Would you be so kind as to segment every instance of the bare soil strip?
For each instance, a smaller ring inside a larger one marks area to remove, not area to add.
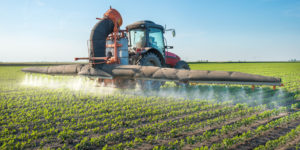
[[[201,112],[206,112],[210,110],[200,110],[195,112],[182,114],[175,117],[171,117],[160,120],[156,122],[151,122],[143,123],[132,128],[133,127],[123,127],[119,129],[115,130],[113,130],[101,133],[102,134],[96,134],[90,133],[89,132],[87,136],[92,137],[98,137],[100,135],[106,134],[104,135],[115,133],[121,133],[127,129],[136,129],[143,126],[150,125],[154,123],[159,123],[167,121],[171,121],[180,120],[181,118],[185,118],[187,116],[200,113]],[[198,120],[192,121],[191,124],[194,123],[200,122],[204,120],[211,119],[219,116],[211,116]],[[160,133],[167,132],[172,129],[168,128],[165,128],[162,130],[157,132],[159,132]],[[215,108],[210,109],[213,110],[222,109],[226,106],[219,106]],[[113,145],[118,143],[113,142],[109,142],[108,145]],[[180,124],[176,127],[180,127],[182,126],[187,124]],[[121,142],[124,142],[132,140],[133,139],[128,139],[126,140]],[[150,135],[149,133],[148,135]]]
[[[278,138],[283,135],[284,135],[291,131],[289,130],[296,128],[299,124],[300,126],[300,120],[296,120],[292,122],[290,122],[286,125],[282,127],[277,127],[273,129],[266,132],[265,132],[259,136],[257,136],[243,143],[233,146],[232,149],[241,149],[245,150],[248,149],[253,149],[258,146],[261,145],[266,145],[264,144],[270,140],[273,140]]]
[[[298,146],[298,149],[300,150],[300,136],[297,137],[297,138],[292,141],[289,142],[285,145],[279,148],[278,150],[297,150],[296,146]]]
[[[223,139],[225,138],[229,138],[239,134],[243,134],[241,133],[246,132],[249,130],[254,129],[261,125],[266,124],[271,121],[274,120],[275,120],[287,115],[287,113],[282,113],[277,116],[273,116],[273,117],[257,121],[256,122],[251,124],[247,126],[243,126],[236,130],[231,132],[226,135],[222,135],[221,137],[216,137],[212,138],[208,141],[205,141],[201,143],[197,143],[193,145],[187,145],[182,149],[191,149],[199,147],[206,145],[207,146],[211,146],[212,144],[222,142]],[[244,116],[243,118],[245,118]]]
[[[158,142],[152,145],[146,143],[141,145],[140,147],[137,147],[137,149],[151,149],[156,145],[162,145],[167,144],[171,141],[173,141],[186,138],[187,136],[191,136],[195,135],[195,136],[203,134],[205,131],[210,130],[214,130],[219,129],[224,125],[229,125],[234,123],[244,118],[249,117],[253,115],[261,113],[262,112],[256,112],[256,113],[245,116],[239,117],[229,120],[228,120],[222,124],[210,126],[204,127],[206,128],[196,130],[189,132],[183,132],[175,138],[171,138],[166,140],[162,140],[156,141]]]

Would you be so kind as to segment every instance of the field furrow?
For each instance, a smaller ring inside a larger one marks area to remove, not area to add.
[[[151,149],[158,150],[191,149],[201,150],[218,149],[298,149],[299,145],[300,114],[299,91],[300,84],[294,82],[299,80],[299,70],[291,69],[295,64],[266,63],[269,65],[256,74],[282,77],[285,86],[274,90],[268,86],[259,86],[254,89],[250,86],[214,85],[193,84],[183,87],[178,86],[174,83],[168,82],[158,90],[124,89],[116,89],[109,87],[96,87],[94,82],[87,78],[79,77],[36,75],[27,75],[19,70],[24,66],[0,66],[0,149],[134,149]],[[237,71],[235,63],[223,65],[207,63],[209,64],[191,64],[192,68],[205,65],[210,66],[209,68],[222,70],[231,65],[235,67],[229,67],[227,71]],[[288,73],[277,72],[272,74],[277,67],[287,65]],[[257,64],[237,64],[247,66],[258,65]],[[254,69],[247,73],[256,73]],[[247,72],[247,69],[241,71]]]

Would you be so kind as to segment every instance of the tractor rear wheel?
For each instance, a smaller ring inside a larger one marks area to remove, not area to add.
[[[153,66],[162,67],[161,62],[157,55],[153,53],[149,52],[149,53],[144,54],[141,59],[137,62],[137,65],[146,66]],[[160,81],[144,80],[138,80],[138,83],[142,89],[147,89],[145,90],[152,89],[159,89],[162,84]]]
[[[174,67],[176,69],[183,69],[190,70],[190,68],[188,64],[189,63],[184,62],[186,61],[179,60],[181,61],[178,61]],[[175,82],[177,86],[187,86],[190,84],[188,82],[184,83],[180,82]]]
[[[146,66],[154,66],[161,67],[161,63],[157,55],[153,53],[150,52],[146,54],[142,56],[142,57],[137,63],[137,65]]]

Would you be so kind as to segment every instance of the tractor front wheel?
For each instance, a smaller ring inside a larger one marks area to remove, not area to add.
[[[190,68],[187,62],[181,60],[179,61],[178,61],[174,67],[176,69],[183,69],[190,70]],[[175,82],[177,86],[187,86],[190,84],[187,82],[183,82],[185,83],[181,82]]]
[[[190,68],[188,64],[184,61],[180,60],[182,61],[178,61],[174,67],[174,68],[179,69],[183,69],[190,70]]]

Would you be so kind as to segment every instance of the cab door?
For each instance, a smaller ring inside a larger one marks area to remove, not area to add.
[[[163,34],[162,30],[157,28],[149,28],[148,43],[149,47],[150,47],[157,49],[164,57],[165,55],[165,48]]]

